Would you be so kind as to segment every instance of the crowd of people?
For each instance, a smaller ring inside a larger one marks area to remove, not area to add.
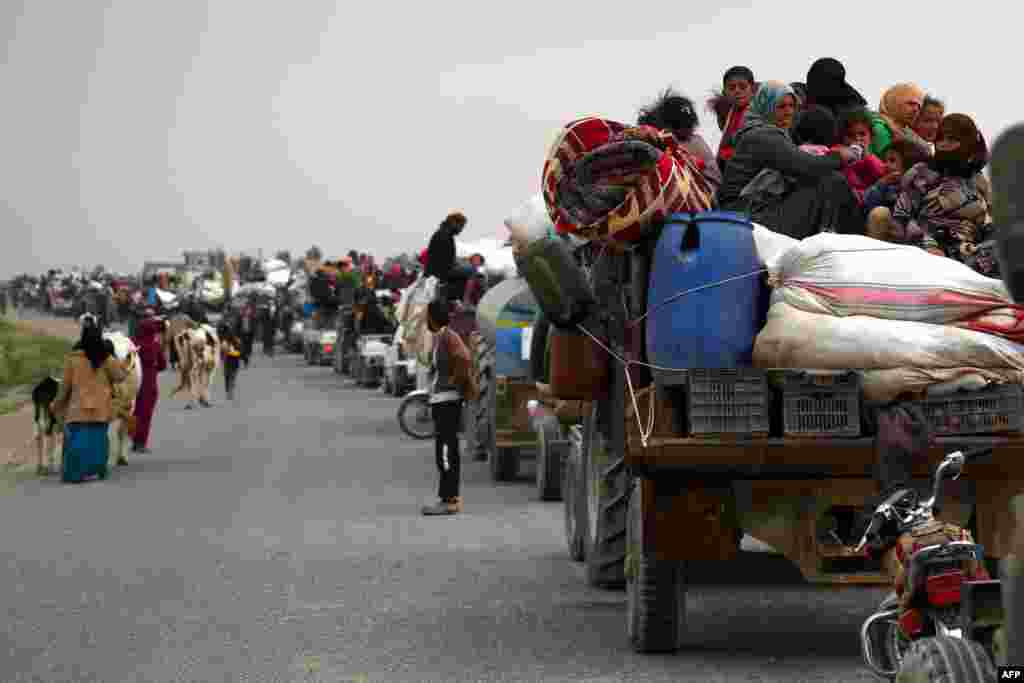
[[[671,90],[641,112],[638,123],[670,132],[693,157],[714,194],[716,208],[746,213],[757,223],[799,240],[823,231],[865,235],[885,241],[915,245],[930,252],[957,260],[990,277],[999,277],[994,251],[990,184],[982,172],[988,161],[988,146],[974,119],[964,113],[947,113],[944,102],[915,83],[898,83],[887,89],[874,107],[847,81],[845,66],[833,58],[815,60],[803,82],[759,81],[748,66],[734,66],[725,71],[721,88],[706,103],[716,116],[723,137],[715,154],[696,131],[699,123],[693,101]]]

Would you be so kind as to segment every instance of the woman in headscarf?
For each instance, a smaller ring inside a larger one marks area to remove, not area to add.
[[[867,102],[860,93],[846,82],[846,71],[842,63],[833,58],[821,58],[814,62],[808,72],[806,80],[806,94],[804,106],[809,107],[816,105],[829,109],[833,114],[838,119],[845,110],[853,108],[866,106]]]
[[[941,123],[934,159],[914,165],[903,177],[900,192],[891,218],[889,240],[917,245],[933,254],[946,256],[967,264],[982,274],[999,277],[991,272],[993,264],[983,259],[981,263],[975,253],[981,243],[993,238],[994,232],[991,219],[991,187],[988,180],[981,172],[988,160],[988,150],[984,138],[971,118],[963,114],[949,114]]]
[[[873,117],[871,153],[880,158],[884,158],[885,153],[893,141],[905,139],[920,147],[925,154],[931,155],[929,143],[918,135],[912,128],[921,110],[926,95],[923,89],[912,83],[900,83],[886,90],[881,99],[878,114]]]
[[[726,168],[723,183],[717,196],[721,210],[748,213],[753,221],[799,240],[822,231],[851,233],[863,231],[863,219],[857,201],[840,170],[858,158],[849,147],[839,146],[826,156],[814,156],[799,150],[790,135],[796,109],[796,96],[790,85],[772,80],[762,84],[754,97],[746,114],[744,124],[737,133],[736,153]],[[744,194],[747,185],[766,169],[777,171],[793,181],[781,193]]]
[[[638,119],[638,124],[651,126],[671,133],[681,145],[697,159],[702,173],[714,192],[721,184],[722,176],[714,154],[704,138],[696,132],[700,124],[693,102],[670,88],[659,96],[655,102],[641,110]]]
[[[87,325],[83,328],[80,340],[66,358],[62,388],[54,404],[54,415],[63,416],[65,424],[62,482],[82,482],[86,477],[95,475],[102,479],[106,479],[109,448],[108,426],[113,417],[113,386],[124,380],[128,374],[127,368],[114,357],[112,344],[103,338],[99,326]]]
[[[140,322],[136,335],[133,340],[137,347],[142,373],[142,380],[136,399],[134,413],[136,424],[132,453],[149,454],[148,444],[155,407],[159,396],[158,374],[167,368],[167,361],[164,355],[161,341],[166,323],[154,317],[152,309],[146,311],[146,317]],[[126,464],[120,460],[117,464]]]

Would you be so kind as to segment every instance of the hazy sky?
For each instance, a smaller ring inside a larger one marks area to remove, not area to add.
[[[700,102],[728,66],[747,63],[760,79],[803,80],[814,58],[834,55],[847,65],[848,78],[874,106],[887,85],[910,79],[946,99],[951,109],[975,116],[989,140],[1022,116],[1018,57],[1011,55],[1019,10],[1008,2],[928,3],[865,2],[771,3],[672,2],[638,5],[558,1],[390,3],[386,2],[211,0],[0,0],[0,90],[0,277],[77,264],[135,271],[145,259],[180,259],[182,249],[303,250],[315,242],[330,257],[355,249],[383,256],[423,247],[442,216],[456,207],[469,215],[466,239],[505,235],[502,220],[538,189],[545,148],[558,127],[580,115],[597,114],[628,122],[660,89],[672,83]],[[712,116],[704,114],[702,131],[714,146],[720,138]]]

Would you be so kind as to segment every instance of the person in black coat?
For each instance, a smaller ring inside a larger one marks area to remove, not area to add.
[[[428,246],[427,253],[426,275],[436,277],[441,283],[438,293],[438,298],[443,300],[447,294],[446,285],[451,278],[456,265],[456,250],[455,237],[463,231],[467,222],[465,215],[460,212],[453,212],[446,217],[432,236]]]

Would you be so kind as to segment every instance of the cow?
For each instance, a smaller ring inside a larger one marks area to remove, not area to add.
[[[171,398],[184,390],[190,394],[185,408],[193,408],[195,400],[204,407],[210,407],[209,397],[220,361],[220,346],[218,334],[212,326],[204,324],[191,329],[185,329],[177,333],[173,338],[174,347],[178,355],[179,363],[178,367],[179,385],[171,392]]]
[[[142,379],[142,368],[137,346],[130,338],[121,332],[104,333],[104,338],[113,344],[115,357],[125,365],[128,371],[128,378],[113,386],[114,392],[112,418],[109,429],[109,457],[119,466],[127,463],[126,455],[129,445],[133,440],[135,429],[135,418],[133,414],[135,403]]]
[[[60,421],[53,412],[53,404],[59,393],[61,384],[60,380],[51,376],[47,376],[33,388],[31,396],[34,409],[34,438],[37,454],[37,474],[43,476],[54,472],[59,448],[63,439],[63,430]]]

